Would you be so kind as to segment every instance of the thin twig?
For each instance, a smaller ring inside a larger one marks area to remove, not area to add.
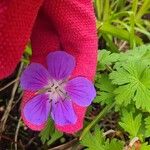
[[[139,141],[139,138],[137,137],[135,137],[130,141],[129,146],[130,147],[132,148],[135,143],[135,142]]]
[[[6,109],[5,112],[2,117],[0,124],[0,134],[2,134],[2,133],[5,129],[6,122],[8,117],[11,110],[11,109],[13,102],[16,92],[17,89],[19,84],[19,81],[17,80],[14,85],[12,90],[11,97],[9,101]],[[21,63],[17,76],[18,79],[21,74],[23,67],[23,63]]]
[[[20,138],[19,143],[22,150],[25,150],[25,147],[22,142]]]
[[[16,78],[16,79],[12,81],[6,85],[4,87],[0,88],[0,93],[2,91],[13,84],[14,83],[20,79],[18,78]]]
[[[32,144],[33,142],[36,138],[37,137],[34,137],[30,139],[28,143],[27,143],[25,147],[28,148],[26,147],[30,146],[31,142]],[[35,144],[35,143],[34,142],[34,144]]]
[[[21,119],[21,117],[20,117],[18,122],[15,134],[15,150],[17,150],[17,144],[16,144],[18,140],[18,135],[20,127]]]
[[[23,92],[22,92],[19,97],[15,102],[13,106],[12,105],[12,110],[16,105],[19,101],[20,101],[23,96]]]
[[[109,130],[104,133],[103,132],[103,136],[104,136],[117,132],[111,129]]]
[[[127,43],[125,40],[121,45],[119,49],[120,52],[126,45]]]
[[[136,150],[140,150],[141,148],[141,142],[138,137],[135,137],[130,141],[129,146],[128,144],[125,148],[124,146],[124,150],[132,150],[134,148]]]
[[[74,140],[73,138],[73,140],[59,146],[58,146],[47,150],[65,150],[75,144],[78,140],[76,137]]]

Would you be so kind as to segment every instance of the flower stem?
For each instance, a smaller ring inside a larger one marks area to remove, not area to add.
[[[86,127],[85,128],[81,134],[79,140],[83,140],[82,139],[89,130],[101,119],[115,106],[115,103],[112,103],[112,104],[105,107],[98,115],[99,116],[95,116],[97,117]]]

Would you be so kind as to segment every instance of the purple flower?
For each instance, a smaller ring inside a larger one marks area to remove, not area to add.
[[[32,124],[40,125],[46,122],[50,115],[54,121],[57,125],[61,125],[61,126],[70,124],[74,124],[77,120],[76,112],[74,110],[72,103],[76,103],[77,105],[85,107],[89,106],[96,95],[95,89],[91,81],[83,77],[77,77],[70,80],[69,81],[69,77],[75,67],[75,61],[74,57],[67,53],[63,51],[58,51],[52,52],[47,56],[47,69],[39,63],[32,63],[26,68],[21,77],[20,82],[21,80],[21,85],[24,90],[36,92],[36,96],[35,96],[26,103],[23,109],[24,116],[26,120]]]

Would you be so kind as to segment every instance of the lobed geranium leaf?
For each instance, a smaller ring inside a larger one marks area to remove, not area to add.
[[[103,146],[104,140],[103,135],[101,130],[100,132],[100,129],[96,126],[94,133],[92,134],[89,132],[87,133],[81,141],[80,143],[86,147],[89,149],[87,150],[92,150],[96,149],[100,150],[104,150],[104,144]]]
[[[134,61],[134,60],[127,63],[122,63],[122,66],[117,68],[115,72],[114,70],[109,76],[112,81],[112,83],[118,85],[118,88],[114,91],[116,95],[115,100],[116,98],[116,103],[120,105],[122,104],[126,106],[127,105],[131,103],[131,101],[135,101],[135,104],[137,108],[140,108],[140,106],[143,110],[150,111],[150,68],[147,63],[144,62],[146,61],[141,61],[139,64],[139,61]]]
[[[142,119],[142,115],[140,114],[133,116],[133,113],[131,112],[124,111],[122,116],[121,118],[121,122],[120,120],[119,124],[125,131],[129,133],[131,139],[138,136],[142,136],[140,135],[139,134],[139,133],[141,125]]]
[[[49,118],[46,126],[40,133],[39,135],[41,138],[41,140],[43,144],[47,142],[45,141],[48,141],[51,137],[51,136],[54,132],[55,130],[53,121]]]
[[[85,146],[88,150],[122,150],[123,148],[124,143],[123,142],[116,139],[110,140],[112,141],[106,140],[105,136],[104,136],[102,131],[100,130],[98,126],[96,126],[94,132],[92,133],[88,132],[81,141],[80,143]]]
[[[55,129],[53,121],[49,118],[46,126],[40,133],[39,135],[41,138],[41,140],[43,144],[46,143],[48,144],[46,145],[50,145],[64,135],[63,134],[63,133],[60,132]]]
[[[108,67],[106,66],[109,66],[113,63],[117,61],[119,57],[119,54],[117,53],[112,53],[109,51],[105,50],[101,50],[98,55],[98,60],[99,62],[98,67],[100,70],[104,70]]]
[[[50,145],[63,136],[63,133],[60,132],[56,130],[55,131],[51,136],[51,139],[46,143],[49,145]]]
[[[111,104],[114,100],[114,96],[115,96],[113,92],[116,86],[112,84],[110,79],[109,78],[107,74],[102,74],[101,77],[95,85],[96,85],[96,87],[100,89],[100,92],[97,92],[97,96],[94,101],[95,103],[99,103],[101,102],[103,104]]]
[[[124,142],[116,139],[113,139],[109,142],[107,139],[106,145],[104,150],[123,150],[124,144]]]
[[[118,59],[119,60],[115,63],[114,68],[118,68],[118,67],[122,66],[123,63],[128,63],[132,61],[144,61],[146,63],[148,64],[146,65],[150,64],[150,44],[148,45],[143,45],[135,48],[131,50],[129,50],[124,53],[120,53]]]

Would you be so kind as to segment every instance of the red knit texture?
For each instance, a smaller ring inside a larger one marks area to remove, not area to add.
[[[41,5],[43,0],[1,0],[0,3],[0,79],[1,79],[8,76],[9,75],[13,72],[21,57],[26,44],[29,39],[33,25],[34,22],[38,12],[40,5]]]
[[[31,61],[41,63],[45,66],[45,58],[49,52],[59,50],[65,50],[76,58],[76,67],[73,73],[72,77],[79,76],[83,76],[89,79],[89,80],[93,80],[95,74],[96,68],[97,46],[97,39],[96,32],[95,19],[93,7],[91,0],[45,0],[43,3],[41,8],[37,17],[36,17],[37,10],[34,9],[34,12],[32,18],[29,14],[29,7],[27,12],[26,10],[26,19],[22,15],[18,16],[20,14],[15,12],[14,16],[16,24],[15,25],[11,25],[11,29],[5,29],[1,30],[5,33],[7,31],[11,35],[8,41],[7,36],[3,41],[7,42],[5,50],[2,51],[3,52],[2,56],[0,53],[0,66],[2,69],[3,67],[2,74],[0,70],[0,76],[1,78],[11,73],[14,68],[22,55],[22,51],[26,43],[29,38],[30,33],[35,17],[36,19],[32,32],[31,39],[33,54]],[[75,104],[74,103],[74,108],[78,118],[76,123],[69,125],[65,126],[61,126],[55,125],[59,130],[68,133],[72,133],[76,132],[81,129],[83,125],[83,121],[86,109]],[[28,126],[32,129],[37,131],[43,129],[45,125],[37,126],[30,123],[26,121],[22,112],[22,116],[25,123]],[[22,110],[27,101],[33,96],[30,92],[25,92],[21,107],[21,111]],[[21,25],[20,28],[16,27],[20,17],[25,19],[21,21]],[[11,46],[9,46],[9,42],[13,44],[13,50],[8,50]],[[35,8],[39,9],[40,3],[37,4]],[[17,39],[15,42],[11,38]],[[6,60],[2,63],[1,59]],[[24,21],[26,23],[23,25]],[[4,56],[4,51],[6,52]],[[3,71],[5,69],[8,71]],[[8,70],[5,68],[9,68]],[[24,13],[25,12],[19,12]],[[1,37],[0,42],[1,43]],[[1,51],[1,45],[0,46]]]

